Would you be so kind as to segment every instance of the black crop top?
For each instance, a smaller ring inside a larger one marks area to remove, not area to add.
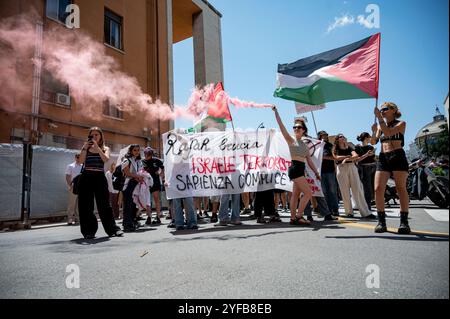
[[[336,147],[335,151],[335,155],[338,156],[352,156],[352,152],[355,150],[349,146],[345,149],[341,149],[338,147]],[[344,161],[337,161],[337,164],[340,164]]]
[[[381,133],[380,141],[381,143],[385,142],[396,141],[401,141],[401,146],[404,147],[404,135],[400,132],[396,134],[388,137],[387,137],[383,135],[385,134]],[[390,128],[395,126],[401,121],[395,120],[387,125]]]

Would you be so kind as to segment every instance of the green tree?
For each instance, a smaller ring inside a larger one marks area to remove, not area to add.
[[[435,143],[431,144],[428,145],[428,150],[429,154],[433,157],[438,157],[444,155],[449,155],[449,136],[448,125],[444,124],[440,126],[442,130],[437,138]],[[423,149],[422,152],[426,153],[426,149]]]

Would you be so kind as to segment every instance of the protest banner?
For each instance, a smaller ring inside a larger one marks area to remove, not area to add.
[[[226,194],[237,194],[245,192],[256,192],[271,189],[281,189],[287,191],[292,191],[292,184],[288,176],[288,169],[291,164],[291,159],[288,146],[281,133],[274,130],[260,130],[249,132],[211,132],[192,134],[181,134],[170,132],[163,135],[164,162],[167,187],[166,194],[169,199],[191,197],[201,197],[216,196]],[[304,140],[310,149],[313,161],[320,171],[324,142],[308,138]],[[323,196],[319,180],[317,180],[311,170],[307,167],[307,179],[311,186],[314,196]]]

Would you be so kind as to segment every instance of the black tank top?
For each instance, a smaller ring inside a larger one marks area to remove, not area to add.
[[[384,142],[397,141],[401,141],[401,146],[404,147],[404,135],[400,132],[396,134],[388,137],[384,136],[383,132],[380,138],[380,142],[382,143]],[[390,128],[391,128],[397,125],[401,121],[395,120],[394,121],[388,124],[387,126]]]
[[[349,146],[345,149],[341,149],[338,147],[336,147],[335,152],[336,155],[341,156],[350,156],[352,155],[352,151],[355,151]],[[344,161],[337,161],[337,164],[340,164]]]
[[[96,171],[103,172],[104,170],[104,163],[102,159],[98,153],[92,153],[88,151],[86,155],[85,164],[85,165],[84,169],[90,171]]]

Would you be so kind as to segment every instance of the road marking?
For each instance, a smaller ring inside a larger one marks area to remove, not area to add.
[[[339,219],[339,223],[344,224],[347,226],[351,227],[369,229],[373,231],[375,228],[375,226],[366,224],[358,223],[354,221],[348,220],[344,218],[340,217]],[[428,231],[424,231],[412,230],[411,236],[412,235],[432,235],[436,236],[449,237],[449,233],[443,233]],[[388,228],[388,232],[390,232],[397,233],[398,229],[396,228]]]
[[[389,208],[385,210],[386,215],[389,217],[400,217],[400,209],[396,208]],[[343,208],[339,208],[339,213],[344,214],[345,214],[345,209]],[[355,209],[353,213],[359,214],[359,211]]]
[[[449,210],[443,210],[425,209],[425,212],[429,214],[434,220],[444,222],[449,222]]]

